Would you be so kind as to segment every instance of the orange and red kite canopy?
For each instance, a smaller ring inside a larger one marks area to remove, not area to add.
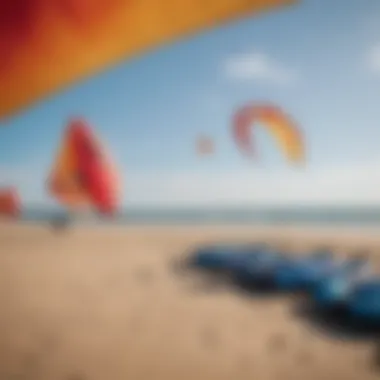
[[[107,66],[168,42],[213,26],[265,10],[294,3],[298,0],[58,0],[0,0],[0,119],[10,116],[22,108],[84,77],[95,73]]]
[[[112,215],[117,211],[119,204],[120,188],[116,172],[114,168],[106,154],[105,149],[95,135],[93,131],[86,122],[80,119],[70,121],[66,129],[62,145],[47,182],[49,191],[60,203],[69,208],[74,209],[93,207],[102,214]]]

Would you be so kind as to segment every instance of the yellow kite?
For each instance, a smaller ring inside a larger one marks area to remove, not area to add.
[[[268,130],[277,141],[280,147],[288,161],[294,163],[305,163],[305,146],[303,133],[294,122],[291,117],[278,107],[271,104],[247,104],[236,112],[233,119],[232,127],[235,140],[242,152],[250,156],[254,155],[254,149],[251,137],[251,128],[257,124],[262,125]]]

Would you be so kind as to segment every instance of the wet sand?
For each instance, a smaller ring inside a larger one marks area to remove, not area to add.
[[[174,271],[171,263],[201,244],[220,241],[266,241],[299,251],[328,243],[341,255],[357,248],[369,248],[375,266],[380,264],[380,234],[374,229],[336,229],[285,227],[78,227],[57,234],[47,225],[11,225],[2,223],[0,227],[0,379],[56,380],[142,380],[146,379],[187,380],[304,379],[379,379],[380,371],[374,364],[376,345],[373,340],[341,338],[296,315],[294,311],[299,300],[291,296],[257,297],[242,293],[228,286],[207,286],[195,275],[182,275]]]

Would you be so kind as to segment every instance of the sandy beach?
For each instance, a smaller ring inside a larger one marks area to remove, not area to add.
[[[0,379],[56,380],[138,380],[149,379],[182,380],[309,379],[379,379],[380,371],[375,365],[376,341],[368,339],[342,339],[296,315],[294,311],[298,299],[290,296],[260,297],[244,294],[227,286],[208,287],[195,275],[182,275],[174,271],[172,263],[203,243],[223,241],[268,241],[277,246],[284,245],[296,251],[328,244],[339,254],[347,254],[358,248],[370,249],[374,265],[380,266],[380,235],[373,229],[282,227],[255,227],[201,226],[166,227],[78,226],[63,233],[56,233],[47,225],[16,225],[1,223],[0,231]]]

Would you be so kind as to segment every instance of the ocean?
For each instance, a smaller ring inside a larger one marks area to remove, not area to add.
[[[282,208],[248,208],[229,208],[209,209],[203,208],[181,209],[142,209],[132,208],[123,211],[110,220],[104,218],[86,215],[77,215],[73,218],[74,222],[81,223],[88,222],[122,224],[183,224],[248,224],[273,225],[292,224],[323,225],[327,224],[357,226],[380,226],[380,207],[354,207],[348,208],[316,207],[310,208],[304,207]],[[53,219],[68,216],[61,210],[32,207],[24,210],[22,219],[26,221],[48,221]]]

